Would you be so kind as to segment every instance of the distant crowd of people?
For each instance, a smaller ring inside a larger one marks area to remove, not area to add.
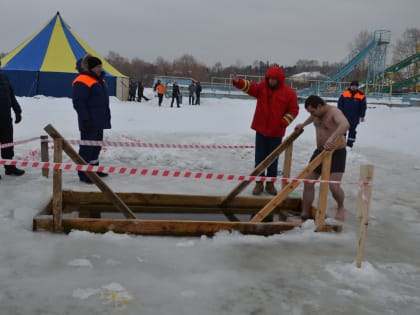
[[[145,96],[144,93],[144,87],[141,81],[135,82],[134,80],[130,79],[129,86],[129,96],[128,101],[136,101],[141,102],[142,99],[146,100],[144,101],[149,101],[150,99]],[[137,99],[136,96],[136,91],[137,93]]]
[[[200,97],[202,89],[200,82],[192,80],[188,87],[189,101],[189,105],[200,105]],[[183,97],[181,92],[180,87],[177,81],[172,82],[171,102],[170,107],[173,107],[175,101],[178,109],[182,103],[182,97]],[[153,90],[156,94],[158,98],[158,106],[162,105],[164,96],[167,91],[167,86],[160,81],[162,80],[158,80],[153,87]]]

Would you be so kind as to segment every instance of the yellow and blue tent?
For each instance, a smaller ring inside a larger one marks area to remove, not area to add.
[[[83,57],[88,53],[92,55],[97,56],[102,60],[110,95],[116,96],[122,99],[125,98],[127,77],[122,74],[91,48],[73,32],[61,17],[59,11],[41,30],[34,34],[12,51],[1,59],[1,69],[9,78],[14,88],[16,96],[27,96],[42,95],[58,97],[71,97],[72,91],[71,85],[77,74],[76,65],[77,60]]]

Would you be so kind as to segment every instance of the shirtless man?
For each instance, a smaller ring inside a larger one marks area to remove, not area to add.
[[[344,135],[349,128],[349,123],[341,111],[337,107],[325,104],[323,99],[314,95],[310,95],[305,102],[305,109],[310,113],[310,117],[305,120],[302,124],[298,124],[295,128],[297,131],[312,123],[314,124],[316,132],[316,141],[317,147],[312,156],[311,161],[324,150],[335,150],[332,157],[330,180],[340,182],[345,171],[346,155],[346,145]],[[305,220],[310,217],[310,211],[315,195],[314,183],[309,183],[305,182],[304,184],[302,212],[301,217]],[[345,195],[339,183],[331,183],[329,186],[333,197],[337,203],[337,208],[336,219],[340,220],[344,220],[345,216],[344,199]],[[322,164],[307,177],[307,179],[318,179],[322,171]],[[335,147],[333,142],[337,137],[341,137],[343,141],[339,146]]]

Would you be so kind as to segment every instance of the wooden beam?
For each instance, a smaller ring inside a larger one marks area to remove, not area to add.
[[[301,223],[278,222],[272,223],[259,223],[239,222],[199,221],[185,221],[141,220],[91,219],[63,218],[63,227],[65,232],[69,232],[74,229],[88,231],[96,233],[104,233],[111,231],[118,233],[126,233],[146,235],[162,235],[185,236],[196,236],[207,235],[211,236],[215,233],[223,230],[236,231],[247,234],[270,235],[280,233],[294,228],[301,225]]]
[[[162,213],[185,214],[224,214],[219,207],[200,207],[196,206],[192,207],[178,206],[140,205],[130,205],[131,210],[136,213],[155,213],[157,214]],[[115,207],[110,204],[67,204],[63,212],[67,213],[76,211],[89,211],[93,213],[117,213]],[[261,208],[228,208],[228,210],[235,214],[253,214]],[[300,208],[298,203],[295,207],[286,207],[280,206],[274,209],[272,213],[279,213],[285,210],[295,212],[300,214]]]
[[[92,181],[115,206],[118,210],[122,212],[126,218],[137,218],[134,214],[114,192],[110,188],[95,172],[86,172],[86,176]],[[88,164],[83,159],[61,135],[50,123],[43,129],[54,139],[59,138],[63,138],[63,149],[66,153],[72,160],[74,162],[78,164],[84,165]]]
[[[61,232],[61,223],[63,203],[62,202],[62,169],[54,169],[53,172],[53,210],[54,232]],[[54,141],[54,163],[62,163],[62,150],[63,138],[55,138]]]
[[[206,195],[163,194],[126,192],[128,193],[116,193],[125,203],[130,205],[155,206],[193,207],[201,207],[218,208],[222,196]],[[63,190],[63,202],[66,204],[78,204],[82,203],[91,204],[109,204],[109,200],[100,192]],[[232,201],[229,206],[231,208],[250,208],[254,209],[263,207],[272,198],[268,197],[257,197],[239,196]],[[301,202],[300,198],[287,198],[280,206],[285,208],[298,206]]]
[[[271,165],[274,160],[290,145],[300,136],[303,131],[302,128],[299,132],[295,131],[288,137],[275,149],[259,164],[256,167],[250,174],[249,176],[257,176],[263,172],[267,167]],[[221,207],[225,207],[242,191],[249,185],[250,181],[245,181],[240,182],[225,198],[224,198],[220,204]]]
[[[41,149],[41,161],[44,162],[49,162],[49,157],[48,140],[48,136],[44,135],[42,136],[40,136],[41,144],[40,143]],[[49,175],[49,169],[47,168],[42,168],[42,174],[44,177],[48,177]]]
[[[63,218],[63,232],[68,233],[74,230],[80,230],[95,233],[105,233],[109,231],[117,233],[127,233],[139,235],[172,236],[197,236],[206,235],[211,236],[218,232],[223,230],[232,231],[238,231],[243,234],[251,234],[267,236],[282,233],[302,225],[302,222],[276,222],[260,223],[240,222],[198,221],[184,221],[180,220],[174,221],[152,220],[118,219],[98,219],[76,218]],[[53,221],[51,216],[41,216],[34,218],[34,231],[53,231]],[[322,232],[342,232],[342,225],[327,225],[320,228]]]
[[[364,251],[365,247],[368,224],[369,218],[369,212],[372,192],[372,188],[370,184],[364,184],[361,188],[358,200],[358,207],[356,213],[360,220],[359,244],[358,249],[356,260],[356,267],[361,268]],[[360,179],[362,183],[370,183],[373,181],[374,167],[373,165],[362,165],[360,168]]]
[[[327,202],[329,183],[327,182],[321,182],[320,185],[318,199],[318,209],[315,221],[317,228],[323,226],[325,223],[326,210],[327,206]],[[328,181],[330,177],[331,163],[333,151],[324,151],[324,157],[322,163],[321,181]]]
[[[286,148],[285,153],[283,165],[283,173],[282,177],[286,178],[290,178],[291,176],[292,157],[293,151],[293,143],[292,143]],[[282,182],[282,188],[284,188],[287,184],[288,183]]]

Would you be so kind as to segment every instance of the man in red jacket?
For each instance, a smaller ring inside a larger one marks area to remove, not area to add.
[[[286,129],[298,114],[299,109],[296,92],[285,83],[285,75],[283,69],[278,66],[271,66],[266,73],[264,79],[257,83],[242,79],[235,74],[232,74],[233,79],[232,83],[234,86],[257,99],[256,107],[252,123],[251,128],[256,131],[255,150],[255,167],[264,160],[277,146],[281,144]],[[267,168],[267,173],[263,172],[260,176],[277,177],[278,167],[278,158]],[[273,182],[267,182],[265,188],[268,193],[276,196],[277,192]],[[263,182],[257,182],[253,192],[254,196],[262,193],[263,189]]]

